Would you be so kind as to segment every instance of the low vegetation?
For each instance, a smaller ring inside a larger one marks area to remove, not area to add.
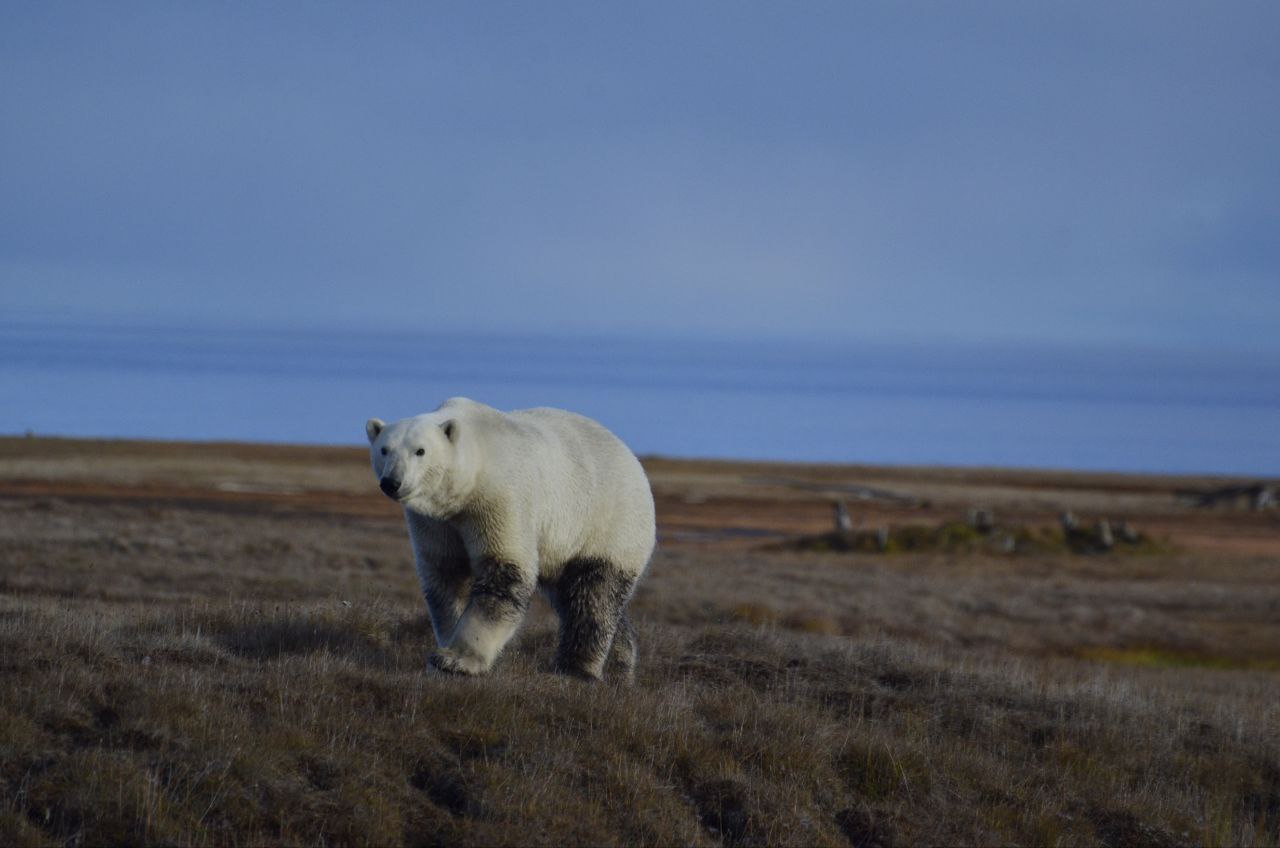
[[[635,688],[587,685],[548,674],[550,635],[545,624],[531,628],[493,678],[472,681],[426,676],[421,661],[429,640],[414,611],[385,603],[264,605],[227,602],[156,611],[131,604],[103,611],[46,599],[6,603],[0,631],[7,683],[0,705],[5,802],[0,833],[7,843],[498,843],[867,844],[970,842],[1149,844],[1261,843],[1275,840],[1280,802],[1280,774],[1267,714],[1235,680],[1204,680],[1225,690],[1215,706],[1161,687],[1144,689],[1105,669],[957,659],[945,652],[887,640],[860,641],[751,625],[646,626],[646,671]]]
[[[928,547],[892,556],[664,545],[634,606],[643,649],[636,685],[590,685],[551,674],[554,620],[541,603],[491,677],[473,680],[428,675],[423,662],[431,645],[397,516],[243,510],[233,505],[23,497],[0,499],[0,842],[13,845],[142,844],[492,844],[893,845],[926,844],[1181,845],[1280,844],[1280,565],[1274,558],[1186,553],[1100,559],[1059,551],[1014,558]]]
[[[771,543],[766,549],[820,552],[901,553],[934,552],[997,555],[1043,555],[1067,552],[1079,554],[1153,554],[1170,552],[1172,546],[1166,541],[1158,541],[1143,533],[1129,529],[1127,523],[1123,534],[1112,536],[1108,525],[1106,542],[1101,541],[1095,528],[1062,528],[1045,525],[1018,525],[975,528],[972,524],[956,520],[948,520],[936,525],[913,523],[866,530],[835,530],[824,533],[799,535],[778,543]]]

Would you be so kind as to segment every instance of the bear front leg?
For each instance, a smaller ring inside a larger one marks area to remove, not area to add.
[[[446,523],[406,510],[405,514],[415,558],[415,565],[422,594],[426,603],[437,646],[442,647],[449,643],[468,600],[472,577],[471,562],[463,542],[457,531]]]
[[[429,658],[429,664],[437,670],[457,674],[475,675],[487,672],[518,627],[526,612],[536,584],[536,569],[486,557],[476,566],[468,603],[449,643]]]
[[[423,596],[427,605],[437,647],[444,647],[450,642],[468,602],[472,578],[469,562],[466,558],[451,558],[437,561],[421,571]]]

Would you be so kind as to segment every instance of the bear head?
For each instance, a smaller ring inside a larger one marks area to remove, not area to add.
[[[431,413],[388,423],[376,418],[369,419],[366,426],[373,472],[384,494],[408,509],[433,518],[446,519],[456,515],[465,504],[474,480],[461,461],[462,424],[454,418]]]

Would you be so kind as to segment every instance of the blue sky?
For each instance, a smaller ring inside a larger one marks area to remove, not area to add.
[[[823,339],[1111,343],[1280,353],[1280,5],[1273,2],[1023,3],[605,3],[471,4],[4,4],[0,22],[0,308],[11,319],[309,327]]]

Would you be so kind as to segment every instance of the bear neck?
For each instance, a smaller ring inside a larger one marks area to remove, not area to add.
[[[445,470],[437,482],[429,487],[430,494],[417,498],[413,504],[406,504],[405,509],[438,521],[453,522],[463,516],[471,500],[475,485],[475,474],[465,475],[457,468]]]

